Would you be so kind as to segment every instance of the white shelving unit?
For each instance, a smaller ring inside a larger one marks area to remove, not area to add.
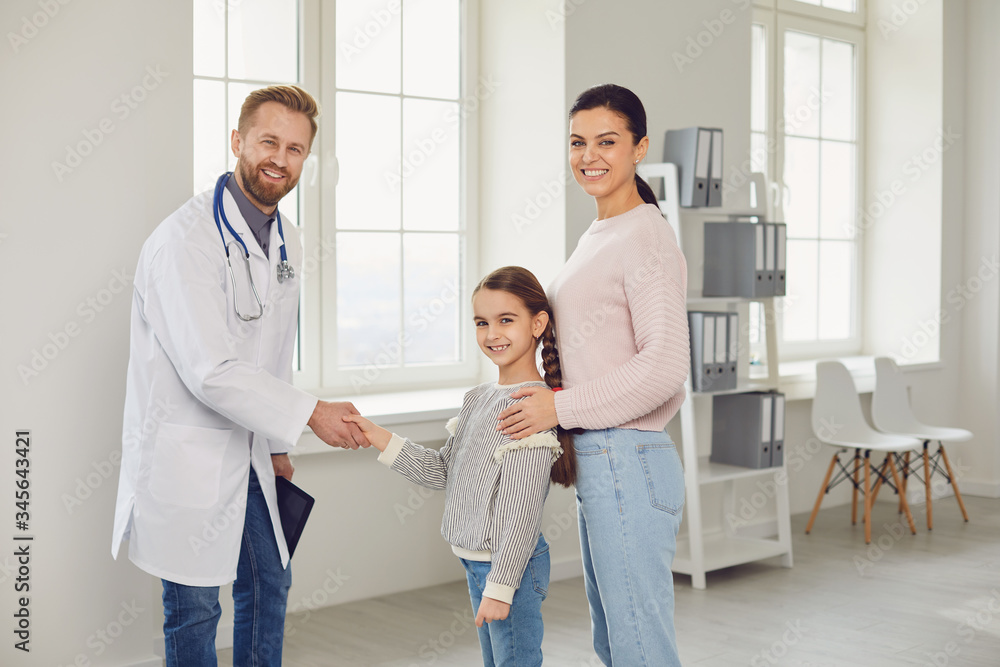
[[[685,511],[685,530],[679,537],[672,571],[690,575],[694,589],[706,589],[706,572],[746,563],[780,556],[785,567],[792,567],[792,547],[786,466],[762,469],[754,469],[709,462],[708,456],[699,455],[699,442],[711,439],[709,434],[697,435],[695,410],[711,410],[710,397],[715,394],[777,389],[779,364],[775,313],[775,298],[747,299],[736,297],[705,297],[688,295],[688,307],[725,310],[733,310],[752,301],[760,301],[764,310],[768,375],[765,379],[749,379],[749,362],[745,351],[741,356],[737,388],[718,392],[693,392],[690,375],[685,383],[686,397],[679,411],[686,492]],[[736,516],[735,484],[738,480],[770,478],[773,482],[776,517],[772,538],[755,537],[743,534],[724,519],[726,515]],[[673,163],[642,164],[640,176],[663,179],[666,199],[660,202],[660,207],[681,243],[677,170]],[[703,493],[719,494],[721,485],[722,515],[718,528],[707,532],[702,513]]]

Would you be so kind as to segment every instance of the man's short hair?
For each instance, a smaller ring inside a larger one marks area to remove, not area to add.
[[[241,136],[246,137],[252,123],[254,115],[262,104],[269,102],[276,102],[294,112],[299,112],[306,115],[310,123],[311,130],[310,147],[318,129],[316,119],[320,111],[319,105],[311,95],[300,87],[293,85],[273,85],[250,92],[242,106],[238,124],[238,130]]]

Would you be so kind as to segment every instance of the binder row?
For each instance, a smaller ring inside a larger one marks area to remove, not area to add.
[[[664,147],[664,162],[671,162],[678,166],[680,185],[680,207],[722,207],[722,194],[721,185],[723,166],[723,130],[715,128],[690,127],[678,130],[667,130]]]
[[[738,316],[735,312],[689,311],[688,314],[692,361],[691,374],[693,391],[700,392],[735,389],[737,385],[737,369],[739,338]]]
[[[713,416],[712,449],[709,461],[756,469],[783,466],[783,456],[785,397],[782,393],[772,391],[717,395],[713,397]]]
[[[786,262],[786,225],[782,223],[748,222],[706,222],[704,226],[704,257],[703,296],[732,296],[748,298],[782,296],[786,294],[785,266]]]

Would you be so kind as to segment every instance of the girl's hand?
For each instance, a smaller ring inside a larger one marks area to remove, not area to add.
[[[391,432],[377,425],[362,416],[349,414],[342,417],[343,421],[356,424],[370,444],[380,451],[384,451],[388,444],[392,436]]]
[[[510,396],[514,399],[527,397],[500,413],[497,430],[502,432],[516,440],[522,439],[536,433],[556,427],[559,423],[555,408],[554,397],[556,393],[549,389],[536,386],[522,387]]]
[[[482,627],[484,622],[489,623],[495,620],[503,620],[507,618],[510,610],[510,604],[506,603],[487,597],[483,597],[476,616],[475,622],[477,627]]]

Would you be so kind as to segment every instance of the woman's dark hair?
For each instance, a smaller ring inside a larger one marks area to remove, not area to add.
[[[586,90],[577,97],[569,112],[570,120],[577,112],[598,108],[606,108],[618,114],[625,120],[627,129],[633,136],[633,145],[637,144],[647,133],[646,113],[640,100],[631,90],[615,84],[602,84]],[[651,187],[636,172],[635,183],[639,194],[644,202],[658,206],[657,199]]]
[[[473,297],[482,289],[496,290],[508,293],[518,298],[533,316],[543,312],[548,313],[548,322],[539,339],[542,344],[542,367],[544,374],[544,380],[549,387],[555,389],[562,386],[561,371],[558,351],[556,345],[554,312],[541,285],[535,276],[525,268],[514,266],[507,266],[494,271],[481,280],[473,292]],[[571,434],[558,426],[557,434],[564,453],[554,462],[551,472],[551,481],[557,484],[568,487],[574,484],[576,475],[576,463]]]

